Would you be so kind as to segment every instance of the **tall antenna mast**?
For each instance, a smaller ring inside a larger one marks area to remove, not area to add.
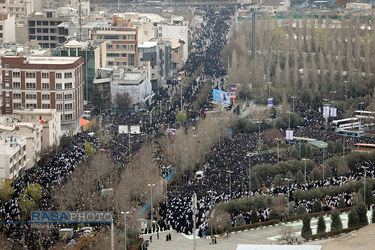
[[[81,8],[81,0],[78,0],[79,6],[79,32],[78,41],[81,41],[82,27],[82,21],[81,17],[82,19]]]

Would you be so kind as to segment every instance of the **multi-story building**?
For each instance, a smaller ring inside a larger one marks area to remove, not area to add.
[[[75,129],[79,127],[79,119],[83,112],[83,82],[84,84],[83,71],[84,63],[82,58],[74,57],[36,57],[8,56],[2,58],[1,62],[2,68],[2,84],[3,104],[2,114],[14,114],[14,112],[23,108],[42,109],[56,109],[61,116],[61,128],[63,134],[70,129]]]
[[[34,0],[27,0],[29,1],[21,0],[2,0],[4,1],[0,1],[0,10],[5,13],[9,14],[10,16],[14,16],[17,23],[24,23],[26,17],[32,13],[34,12]]]
[[[21,175],[23,175],[23,173],[28,164],[27,158],[26,145],[26,138],[23,136],[0,136],[0,186],[4,185],[5,182],[9,182]]]
[[[0,14],[0,44],[13,43],[17,42],[16,41],[15,21],[15,16],[11,16],[8,14]]]
[[[96,44],[92,41],[88,42],[80,42],[72,40],[53,50],[52,55],[55,56],[65,56],[82,57],[84,60],[84,80],[86,84],[84,91],[84,99],[90,103],[92,102],[93,92],[93,82],[97,74],[97,70],[102,67],[106,67],[106,43]]]
[[[188,38],[188,21],[184,21],[182,17],[172,17],[170,21],[163,21],[157,24],[157,27],[158,39],[163,40],[175,40],[180,41],[186,44],[186,45],[189,43]],[[186,61],[188,57],[188,46],[184,46],[183,51],[183,61]]]
[[[123,27],[115,26],[108,24],[98,24],[91,32],[91,39],[97,42],[105,42],[107,51],[106,58],[108,67],[118,66],[122,67],[133,66],[138,66],[138,32],[137,28],[131,27]]]
[[[171,76],[172,58],[171,52],[172,50],[172,43],[168,41],[153,41],[149,42],[145,42],[138,45],[139,56],[140,60],[139,65],[142,62],[150,62],[150,82],[151,80],[153,90],[162,87]]]
[[[111,108],[111,87],[110,89],[111,83],[111,78],[113,70],[111,69],[106,68],[102,68],[98,70],[98,74],[96,78],[94,79],[93,83],[96,87],[100,93],[101,96],[100,96],[103,103],[103,108],[107,109]]]
[[[15,112],[14,117],[16,117],[19,122],[26,123],[37,124],[42,126],[42,131],[41,136],[42,134],[41,145],[41,150],[49,149],[58,145],[59,145],[61,134],[61,115],[54,109],[23,109]]]
[[[42,48],[56,48],[59,42],[58,37],[58,25],[69,20],[70,16],[61,14],[59,10],[46,10],[43,12],[36,12],[27,18],[28,22],[28,26],[29,40],[37,40]]]
[[[151,104],[152,90],[151,84],[148,79],[148,74],[146,69],[142,67],[129,67],[125,69],[115,69],[113,72],[111,82],[111,97],[112,107],[117,108],[116,95],[126,93],[129,95],[130,101],[130,105],[129,110],[136,111],[144,108],[147,103]]]

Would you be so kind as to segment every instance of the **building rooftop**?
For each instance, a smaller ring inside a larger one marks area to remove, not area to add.
[[[32,109],[26,108],[22,110],[18,110],[13,113],[18,114],[27,114],[25,113],[29,114],[31,113],[40,114],[50,114],[54,112],[56,112],[56,110],[54,109]]]
[[[79,57],[35,57],[31,56],[26,58],[26,64],[55,64],[53,65],[59,64],[57,65],[71,64],[79,60]]]
[[[158,43],[156,42],[144,42],[139,44],[138,43],[138,48],[151,48],[157,46]]]
[[[12,155],[19,150],[18,146],[24,145],[26,144],[26,140],[24,136],[0,136],[0,154],[11,155]]]

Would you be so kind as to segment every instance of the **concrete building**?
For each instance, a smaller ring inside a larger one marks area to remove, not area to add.
[[[355,9],[370,10],[372,9],[372,3],[368,3],[367,1],[358,1],[356,2],[350,2],[346,3],[346,8],[349,9],[353,9],[351,10]]]
[[[79,127],[79,119],[83,112],[83,85],[84,81],[83,76],[83,59],[76,57],[36,57],[8,56],[2,58],[1,64],[2,66],[2,86],[3,104],[2,114],[11,114],[24,108],[41,109],[56,109],[61,116],[61,130],[63,134],[70,129],[75,129]]]
[[[26,146],[26,138],[23,136],[0,136],[0,185],[2,185],[6,182],[10,182],[19,176],[23,175],[25,169],[27,168],[28,164]]]
[[[189,43],[188,36],[189,38],[188,31],[188,21],[184,21],[182,17],[173,17],[173,15],[170,21],[163,21],[157,24],[157,31],[158,37],[156,37],[160,40],[175,40],[180,41],[186,44],[186,45]],[[189,46],[184,46],[183,51],[183,56],[181,60],[186,61],[188,57],[188,47]]]
[[[2,0],[4,1],[0,1],[0,8],[2,12],[9,14],[10,18],[14,16],[17,23],[24,24],[27,16],[34,12],[34,0],[30,0],[26,1],[22,0]]]
[[[140,60],[139,65],[142,62],[150,62],[150,81],[152,85],[152,89],[155,90],[165,85],[167,80],[171,78],[172,74],[171,75],[172,61],[172,43],[168,41],[153,41],[149,42],[145,42],[138,45],[139,56]]]
[[[106,43],[96,44],[92,41],[83,42],[79,42],[75,40],[72,40],[53,50],[53,56],[57,56],[82,57],[84,61],[84,80],[86,84],[84,91],[84,99],[90,103],[92,102],[92,98],[94,89],[93,82],[97,74],[97,69],[107,66],[106,55]]]
[[[260,7],[260,11],[272,14],[276,14],[282,12],[286,12],[289,10],[290,4],[290,0],[265,0],[261,2]]]
[[[113,69],[106,68],[102,68],[98,70],[98,74],[96,78],[94,79],[93,83],[99,91],[101,95],[101,100],[102,98],[104,108],[106,109],[110,109],[111,107],[111,81],[112,77]]]
[[[16,41],[15,19],[15,15],[11,16],[8,14],[0,14],[0,44],[2,44],[15,43]]]
[[[108,67],[112,67],[117,66],[122,67],[133,66],[137,66],[138,62],[138,32],[137,28],[131,27],[126,27],[114,26],[110,24],[106,24],[102,23],[97,25],[91,32],[91,39],[97,42],[106,43],[106,47],[107,51],[106,58]]]
[[[126,69],[115,69],[113,72],[111,82],[111,100],[113,108],[119,108],[115,102],[117,93],[118,94],[128,93],[130,98],[130,106],[129,110],[133,111],[137,111],[144,108],[145,105],[151,103],[152,93],[152,89],[151,84],[148,79],[147,72],[144,67],[130,67]]]
[[[61,133],[61,115],[54,109],[22,109],[24,110],[19,110],[15,112],[14,117],[19,121],[23,123],[37,124],[42,126],[41,150],[45,150],[54,147],[60,143]]]
[[[60,10],[46,10],[43,12],[36,12],[28,17],[27,20],[28,26],[29,40],[37,40],[40,44],[42,48],[56,48],[59,42],[58,37],[58,27],[62,22],[66,22],[70,20],[70,15],[66,15],[60,14]]]

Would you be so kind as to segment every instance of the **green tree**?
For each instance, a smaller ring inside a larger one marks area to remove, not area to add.
[[[132,101],[130,96],[128,92],[121,93],[117,92],[119,93],[116,93],[114,100],[116,104],[118,109],[121,110],[125,110],[131,108],[131,103]]]
[[[279,187],[283,185],[282,180],[282,178],[280,174],[277,174],[275,177],[274,185],[275,187]]]
[[[307,144],[306,147],[306,156],[304,157],[312,157],[313,153],[313,152],[312,148],[310,144]]]
[[[333,231],[338,230],[343,228],[342,222],[340,217],[340,213],[336,208],[331,214],[331,231]]]
[[[312,235],[312,232],[310,224],[311,219],[308,213],[306,212],[305,212],[303,217],[302,220],[303,224],[301,232],[301,237],[305,238],[310,235]]]
[[[256,191],[259,186],[259,184],[258,177],[256,173],[254,173],[251,179],[251,191],[254,192]]]
[[[269,214],[269,220],[278,219],[280,219],[280,214],[274,209],[272,209]]]
[[[104,102],[102,98],[101,93],[96,85],[94,85],[92,96],[91,98],[92,102],[93,105],[98,108],[105,108],[104,106]]]
[[[235,226],[240,226],[245,225],[245,222],[244,218],[242,214],[238,214],[236,217],[235,224]]]
[[[321,202],[320,200],[315,200],[312,207],[312,211],[313,213],[317,212],[321,212],[322,211],[322,207]]]
[[[3,187],[0,187],[0,199],[2,203],[4,203],[8,201],[11,197],[13,195],[14,191],[10,184],[6,182]]]
[[[85,141],[84,143],[84,147],[85,153],[89,156],[93,155],[95,153],[95,149],[93,148],[89,142]]]
[[[306,207],[302,204],[300,204],[297,208],[296,213],[298,214],[296,215],[301,215],[305,213],[306,213]]]
[[[304,176],[301,171],[302,170],[298,170],[297,175],[297,179],[298,183],[304,183]]]
[[[316,167],[314,167],[312,171],[312,179],[315,181],[317,181],[321,179],[321,175],[318,168]]]
[[[291,150],[291,152],[290,157],[296,159],[298,158],[298,150],[294,148]]]
[[[42,187],[38,184],[34,184],[30,185],[26,188],[24,188],[19,197],[19,205],[21,209],[27,213],[28,213],[34,210],[38,207],[38,204],[42,197],[41,188]]]
[[[301,146],[301,156],[302,158],[307,157],[306,147],[306,143],[302,143]]]
[[[286,178],[289,179],[289,184],[290,186],[293,182],[293,176],[291,172],[289,170],[286,175]]]
[[[326,223],[324,219],[323,215],[320,215],[318,220],[317,229],[317,233],[324,233],[326,230]]]
[[[326,166],[324,167],[325,179],[333,177],[332,176],[332,168],[330,166]]]
[[[258,223],[259,221],[259,220],[256,210],[253,209],[251,212],[251,219],[250,217],[251,221],[251,224]]]
[[[345,208],[346,207],[346,203],[344,198],[340,198],[338,205],[338,208]]]
[[[331,141],[329,141],[327,147],[327,152],[330,154],[334,154],[336,149],[335,146],[335,144]]]
[[[352,208],[348,214],[348,228],[356,226],[360,225],[359,224],[359,217],[357,213],[355,208]]]
[[[364,225],[368,225],[367,210],[367,205],[362,202],[358,203],[355,208],[358,216],[359,218],[359,224],[360,226]]]
[[[337,140],[335,144],[335,148],[337,148],[335,150],[338,154],[338,152],[342,152],[343,150],[343,142],[342,144],[341,140]]]
[[[187,116],[185,111],[180,111],[182,110],[178,111],[176,118],[177,122],[181,124],[184,124],[186,122]]]
[[[374,202],[374,198],[372,193],[373,187],[372,189],[372,184],[370,183],[368,178],[367,177],[366,188],[366,204],[372,204]],[[359,192],[362,198],[363,201],[364,192],[363,194],[363,192],[364,188],[362,187],[361,187],[358,192]]]

